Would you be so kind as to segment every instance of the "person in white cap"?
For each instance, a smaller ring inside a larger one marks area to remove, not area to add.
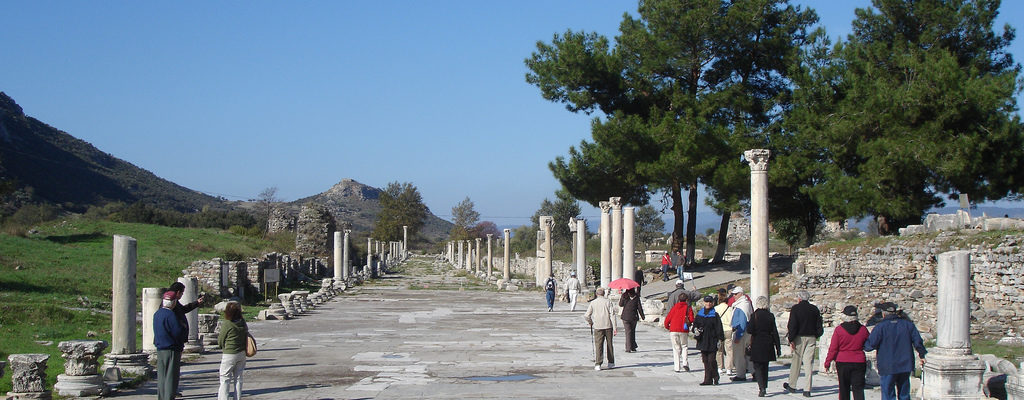
[[[733,299],[733,313],[730,323],[733,332],[732,345],[734,367],[736,375],[731,378],[732,381],[747,381],[746,374],[749,361],[746,349],[750,341],[750,337],[746,332],[748,318],[753,314],[752,305],[748,296],[744,294],[742,287],[736,286],[731,291]]]
[[[581,285],[580,281],[577,277],[575,272],[570,272],[570,278],[566,280],[565,286],[570,306],[570,311],[575,311],[578,296],[581,291]]]

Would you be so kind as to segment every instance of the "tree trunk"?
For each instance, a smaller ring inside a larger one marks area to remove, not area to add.
[[[686,251],[685,255],[687,260],[693,260],[695,255],[696,220],[697,204],[698,196],[697,189],[698,187],[696,179],[689,185],[689,205],[687,226],[686,239]]]
[[[720,227],[718,234],[718,241],[716,251],[712,263],[719,263],[724,261],[724,255],[727,249],[728,228],[731,215],[731,212],[724,212],[722,216]]]
[[[683,241],[683,225],[684,221],[683,212],[681,192],[681,185],[677,182],[672,184],[672,191],[671,195],[672,199],[672,203],[671,207],[674,216],[672,236],[672,242],[670,248],[670,253],[672,254],[682,249]]]

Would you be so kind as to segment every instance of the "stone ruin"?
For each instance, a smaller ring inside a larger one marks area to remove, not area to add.
[[[973,219],[968,211],[959,210],[954,214],[939,214],[933,213],[927,214],[923,224],[917,225],[911,225],[899,229],[899,236],[910,236],[937,232],[967,230],[989,231],[1010,230],[1024,230],[1024,220],[1017,218],[994,218],[984,215]]]
[[[296,252],[307,255],[322,255],[329,254],[333,249],[333,232],[337,230],[337,224],[334,217],[325,206],[314,203],[303,205],[298,217],[296,227]]]
[[[193,262],[190,266],[182,271],[183,276],[192,276],[197,278],[200,286],[224,298],[239,297],[244,297],[246,293],[264,293],[266,289],[264,281],[264,274],[266,269],[275,269],[279,271],[279,277],[285,281],[308,281],[330,275],[334,272],[328,267],[330,260],[324,258],[304,257],[292,254],[268,253],[258,258],[254,258],[247,261],[228,261],[218,258]]]

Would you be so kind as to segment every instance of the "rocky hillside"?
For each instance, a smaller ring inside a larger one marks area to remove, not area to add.
[[[162,208],[183,211],[194,211],[208,205],[217,207],[223,204],[219,199],[191,190],[159,177],[150,172],[102,151],[90,144],[26,115],[14,100],[0,91],[0,180],[15,182],[17,189],[31,188],[36,200],[61,205],[72,211],[81,211],[92,205],[98,205],[113,201],[132,203],[139,201]]]

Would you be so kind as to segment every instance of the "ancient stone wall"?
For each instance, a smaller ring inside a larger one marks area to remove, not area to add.
[[[772,303],[777,312],[793,304],[793,294],[799,290],[808,290],[812,295],[812,301],[820,306],[826,321],[839,321],[839,310],[850,303],[859,307],[863,319],[875,303],[891,300],[904,308],[923,333],[933,333],[936,319],[937,255],[950,250],[970,250],[973,276],[971,287],[972,302],[971,333],[991,337],[1001,337],[1011,328],[1018,330],[1024,320],[1024,253],[1021,246],[1024,242],[1024,234],[1016,233],[998,235],[971,230],[957,232],[945,232],[932,236],[924,235],[911,238],[892,238],[882,246],[851,246],[820,244],[801,250],[793,268],[793,275],[779,280],[779,296]]]
[[[219,258],[196,261],[181,272],[185,276],[193,276],[197,278],[202,291],[218,294],[222,297],[229,297],[246,293],[264,293],[264,269],[278,269],[281,280],[288,281],[317,279],[329,276],[334,270],[328,270],[327,266],[330,260],[318,258],[295,256],[287,254],[269,253],[257,258],[246,261],[226,261]]]
[[[512,258],[510,262],[510,271],[512,274],[530,277],[534,276],[535,269],[537,265],[537,259],[533,257],[526,257],[524,258]],[[570,263],[554,260],[552,263],[552,271],[559,282],[563,282],[569,278],[570,272],[576,271],[576,267]],[[500,276],[504,257],[494,257],[494,263],[495,269],[491,272]],[[587,277],[591,276],[592,268],[589,264],[586,268]],[[580,277],[581,281],[585,277]]]
[[[336,229],[337,224],[334,217],[325,206],[314,203],[302,205],[296,224],[296,252],[307,255],[327,255],[333,251],[333,233]]]

